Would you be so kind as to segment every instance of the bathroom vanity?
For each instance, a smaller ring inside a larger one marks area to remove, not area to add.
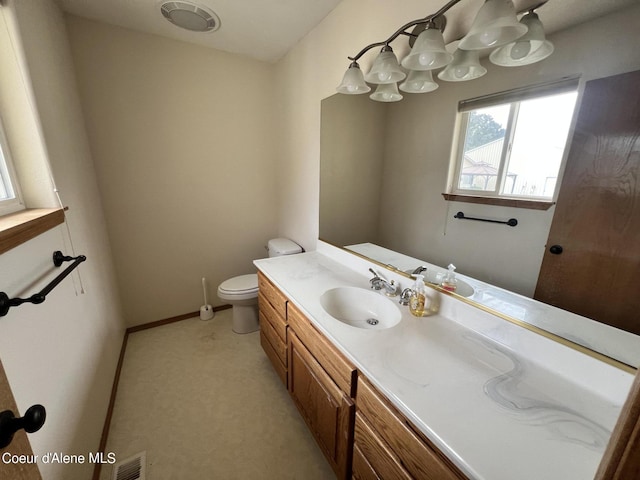
[[[414,478],[508,480],[517,479],[588,479],[594,476],[633,379],[633,374],[467,304],[454,295],[427,288],[435,309],[430,317],[414,318],[405,306],[369,288],[369,268],[380,269],[376,264],[320,241],[317,252],[254,261],[259,270],[261,344],[338,478]],[[397,315],[400,321],[361,326],[330,315],[322,294],[335,288],[367,293],[371,306],[384,303],[384,316]],[[387,270],[383,274],[402,288],[411,286],[412,280]]]
[[[276,371],[290,393],[296,405],[338,478],[349,478],[353,433],[356,368],[322,334],[317,331],[310,320],[276,287],[262,273],[258,273],[261,344]]]

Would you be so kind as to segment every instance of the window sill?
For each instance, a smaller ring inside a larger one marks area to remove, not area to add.
[[[469,203],[483,204],[510,207],[540,210],[547,210],[556,203],[549,201],[526,200],[478,196],[443,193],[441,193],[446,201],[455,201]]]
[[[47,231],[64,222],[64,209],[58,208],[56,209],[29,209],[0,217],[0,254],[4,253],[13,248]]]

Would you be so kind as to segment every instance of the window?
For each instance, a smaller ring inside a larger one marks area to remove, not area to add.
[[[546,85],[515,90],[460,102],[458,141],[453,167],[454,171],[450,188],[450,193],[485,197],[503,197],[511,199],[550,201],[554,198],[577,98],[578,79],[574,78]]]
[[[24,208],[21,198],[19,189],[12,163],[8,146],[1,120],[0,123],[0,215],[9,214]]]

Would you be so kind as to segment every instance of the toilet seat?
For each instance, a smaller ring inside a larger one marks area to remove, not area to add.
[[[218,295],[220,298],[232,300],[245,300],[253,298],[257,298],[258,292],[258,279],[257,274],[240,275],[229,279],[220,284],[218,288]]]

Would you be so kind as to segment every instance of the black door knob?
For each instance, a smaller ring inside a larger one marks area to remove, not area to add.
[[[4,448],[10,444],[13,438],[14,433],[23,428],[27,433],[32,433],[37,431],[42,427],[45,422],[46,416],[46,410],[42,405],[36,404],[27,409],[23,417],[17,418],[11,410],[6,410],[0,413],[0,448]]]
[[[554,245],[549,248],[549,252],[552,254],[557,255],[561,254],[563,251],[563,247],[559,245]]]

